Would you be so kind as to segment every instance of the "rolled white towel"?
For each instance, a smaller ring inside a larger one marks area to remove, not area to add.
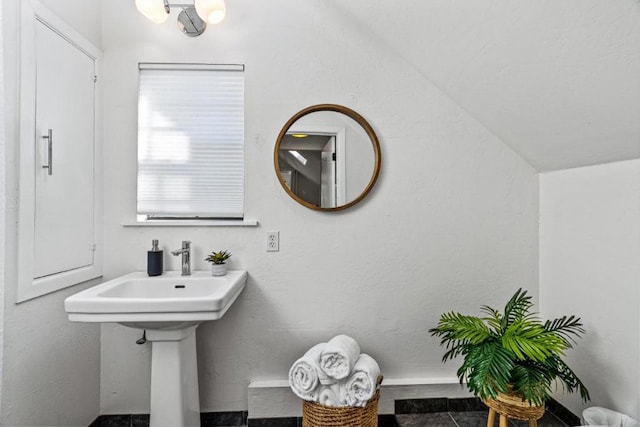
[[[357,342],[351,337],[344,335],[338,335],[328,341],[320,356],[320,367],[325,374],[332,378],[339,380],[343,379],[349,376],[360,354],[360,348]]]
[[[341,386],[337,383],[336,383],[332,385],[325,385],[320,387],[318,401],[321,405],[332,407],[337,407],[341,406],[340,395]]]
[[[294,362],[289,371],[289,383],[292,390],[297,396],[304,400],[314,401],[318,402],[319,392],[319,357],[327,343],[320,343],[310,349],[300,358]]]
[[[378,364],[373,358],[366,354],[361,354],[356,362],[351,375],[344,384],[344,390],[342,394],[345,400],[343,403],[349,406],[363,407],[372,398],[376,391],[377,385],[377,380],[380,374],[380,369]]]

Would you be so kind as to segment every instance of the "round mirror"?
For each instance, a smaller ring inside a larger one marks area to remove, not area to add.
[[[381,163],[380,146],[376,135],[369,123],[358,113],[346,107],[332,104],[322,104],[306,108],[294,115],[283,127],[277,139],[274,152],[275,171],[282,186],[291,197],[302,205],[315,210],[330,211],[345,209],[359,202],[370,192],[378,177]]]

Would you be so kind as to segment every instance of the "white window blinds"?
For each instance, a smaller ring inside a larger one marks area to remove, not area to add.
[[[137,202],[138,215],[145,215],[150,218],[159,217],[243,218],[244,198],[244,66],[232,66],[172,64],[140,64],[138,124],[138,159]]]

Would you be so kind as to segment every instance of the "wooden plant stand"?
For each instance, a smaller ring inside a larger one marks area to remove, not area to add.
[[[499,393],[496,399],[489,399],[483,400],[484,404],[489,407],[489,411],[487,427],[493,427],[496,413],[500,415],[499,427],[507,427],[509,418],[514,419],[528,421],[530,427],[537,427],[537,420],[543,416],[545,411],[544,405],[540,406],[533,406],[528,402],[524,401],[521,396],[514,393]]]

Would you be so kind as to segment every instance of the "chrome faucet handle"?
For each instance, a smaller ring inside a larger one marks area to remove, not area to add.
[[[182,255],[181,262],[181,270],[182,276],[187,276],[191,275],[190,256],[191,249],[190,247],[191,241],[182,241],[181,249],[176,250],[171,252],[174,256]]]
[[[178,249],[171,252],[174,256],[180,255],[187,251],[190,251],[190,247],[191,241],[182,241],[181,248],[182,249]]]

